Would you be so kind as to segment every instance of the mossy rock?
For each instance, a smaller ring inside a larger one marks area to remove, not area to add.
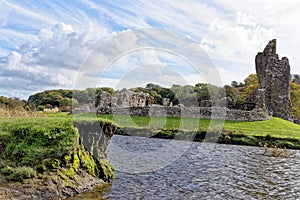
[[[59,168],[60,168],[61,161],[58,159],[52,158],[48,158],[50,159],[44,159],[41,164],[39,164],[36,168],[37,172],[39,173],[43,173],[43,172],[48,170],[55,171]]]
[[[102,159],[99,161],[101,169],[100,174],[99,174],[102,179],[103,177],[103,180],[107,182],[113,180],[115,176],[115,170],[111,163],[107,160],[106,159]]]

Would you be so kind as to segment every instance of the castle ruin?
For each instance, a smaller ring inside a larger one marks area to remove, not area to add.
[[[152,116],[168,116],[175,117],[198,118],[211,118],[212,116],[217,119],[222,119],[238,121],[247,121],[268,120],[272,116],[281,118],[287,120],[293,121],[292,106],[290,98],[290,67],[288,58],[284,57],[280,60],[278,54],[276,54],[276,40],[271,40],[265,48],[263,52],[259,52],[256,57],[255,62],[259,85],[259,89],[253,92],[249,95],[244,103],[233,103],[230,98],[226,97],[216,102],[209,100],[200,101],[200,107],[173,106],[168,98],[164,98],[162,101],[162,105],[152,105],[154,99],[150,94],[141,92],[123,92],[116,96],[112,96],[111,94],[104,92],[98,94],[95,102],[96,112],[99,114],[122,114],[129,115]]]
[[[265,106],[269,113],[273,115],[274,117],[278,117],[286,120],[293,121],[292,106],[290,98],[290,67],[288,57],[283,57],[280,61],[278,54],[276,54],[276,39],[270,41],[263,51],[258,53],[255,60],[256,72],[258,77],[259,87],[257,99],[256,101],[260,101]]]

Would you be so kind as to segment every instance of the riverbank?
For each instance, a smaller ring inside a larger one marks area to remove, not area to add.
[[[114,134],[115,128],[115,124],[105,120],[78,120],[75,128],[72,117],[30,117],[20,118],[15,117],[11,118],[0,118],[0,199],[62,199],[73,196],[91,189],[104,183],[112,180],[114,176],[114,170],[110,163],[106,160],[103,153],[97,151],[96,154],[103,156],[96,159],[94,153],[89,150],[85,145],[78,130],[89,130],[89,127],[94,126],[99,129],[97,134],[91,139],[107,137],[106,142],[109,142],[110,137]]]
[[[300,149],[300,125],[278,118],[274,117],[266,121],[244,122],[226,121],[203,119],[179,118],[149,117],[131,116],[129,117],[125,115],[98,115],[98,118],[112,120],[116,122],[119,128],[117,129],[116,134],[125,135],[133,135],[137,136],[158,138],[191,140],[199,142],[215,142],[223,144],[229,144],[255,146],[259,146],[294,149]],[[212,131],[214,126],[222,126],[221,130],[217,135]]]

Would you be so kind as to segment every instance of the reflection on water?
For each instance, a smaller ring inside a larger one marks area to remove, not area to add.
[[[76,199],[300,199],[300,162],[298,152],[296,158],[283,158],[263,156],[263,148],[253,147],[228,145],[197,143],[192,143],[190,147],[183,155],[166,167],[152,172],[134,174],[123,172],[120,166],[115,180],[111,185],[107,184],[104,188],[97,188],[93,191],[76,197]],[[143,153],[157,148],[161,148],[169,140],[154,139],[134,137],[114,136],[112,142],[120,147]],[[108,150],[109,159],[114,163],[120,161],[114,161],[114,149],[110,148]],[[125,161],[134,168],[136,167],[134,159],[128,159],[127,157]],[[203,154],[203,149],[207,148],[211,149],[209,153]]]
[[[111,186],[111,183],[108,184],[104,184],[103,186],[94,188],[92,191],[89,191],[85,193],[79,194],[72,198],[69,199],[71,200],[106,200],[110,198],[106,197],[106,194],[109,194]]]

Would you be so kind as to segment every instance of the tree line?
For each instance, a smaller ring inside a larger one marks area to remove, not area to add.
[[[128,90],[135,92],[144,92],[149,94],[154,97],[154,104],[162,104],[163,98],[168,98],[173,105],[182,104],[186,106],[199,106],[199,102],[203,100],[210,100],[215,101],[224,97],[228,97],[235,103],[243,103],[251,92],[255,91],[259,86],[256,74],[251,74],[242,82],[231,81],[231,85],[227,85],[221,87],[206,83],[198,83],[194,85],[183,85],[174,84],[169,88],[161,86],[157,84],[150,83],[143,87],[137,87],[128,89],[116,90],[110,87],[88,88],[84,90],[67,90],[63,89],[55,90],[48,90],[31,95],[27,101],[16,98],[12,98],[0,97],[0,105],[8,107],[22,107],[28,109],[41,111],[47,108],[51,108],[56,107],[60,109],[60,111],[70,111],[73,105],[75,107],[84,104],[93,104],[98,93],[102,91],[105,91],[113,95],[117,95]],[[290,90],[291,94],[291,99],[293,107],[293,111],[295,118],[300,118],[300,75],[291,75],[291,86]]]

